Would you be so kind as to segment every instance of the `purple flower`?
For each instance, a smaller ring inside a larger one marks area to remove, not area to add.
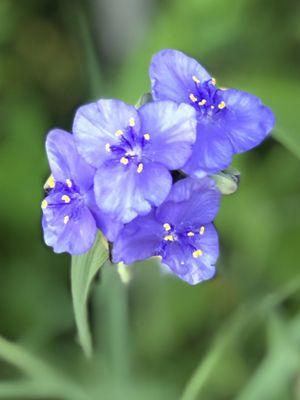
[[[180,105],[170,101],[157,102],[145,104],[139,110],[119,100],[100,100],[100,101],[83,106],[76,113],[73,128],[75,139],[79,152],[88,163],[97,169],[94,182],[96,202],[101,210],[112,215],[120,221],[129,222],[138,215],[145,215],[150,212],[152,206],[157,206],[165,200],[171,188],[172,179],[169,171],[183,167],[191,154],[193,144],[196,138],[196,126],[195,111],[193,107],[184,104]]]
[[[43,213],[42,224],[44,232],[44,239],[47,245],[52,246],[55,252],[59,253],[64,252],[68,252],[72,254],[78,254],[83,253],[91,247],[95,239],[97,228],[101,229],[110,240],[113,240],[121,227],[121,224],[111,220],[111,218],[101,212],[97,207],[94,199],[93,186],[94,169],[90,166],[78,155],[72,135],[62,130],[54,129],[48,134],[46,142],[46,150],[52,174],[46,184],[47,197],[42,201],[42,207]]]
[[[262,142],[274,126],[274,116],[270,109],[263,105],[260,99],[248,93],[232,89],[220,89],[216,87],[216,82],[198,62],[179,51],[167,49],[159,52],[153,57],[150,67],[150,75],[152,86],[152,93],[154,100],[172,100],[178,103],[186,103],[192,105],[197,112],[197,140],[194,146],[193,154],[183,169],[186,173],[201,176],[218,172],[230,165],[233,154],[249,150]]]
[[[122,261],[127,264],[153,256],[161,256],[163,261],[177,276],[191,284],[196,284],[204,280],[211,279],[215,272],[214,265],[218,257],[218,236],[212,222],[218,212],[220,195],[213,181],[209,178],[198,179],[186,178],[174,184],[168,197],[163,204],[146,216],[139,217],[125,226],[120,232],[114,244],[113,251],[113,258],[116,263]]]

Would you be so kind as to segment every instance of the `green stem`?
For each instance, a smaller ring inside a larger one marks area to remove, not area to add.
[[[0,358],[19,369],[29,378],[29,381],[14,383],[0,383],[0,398],[6,398],[20,396],[24,397],[29,395],[34,396],[54,396],[66,400],[89,400],[89,398],[78,385],[71,381],[65,376],[52,368],[43,361],[29,353],[17,344],[12,343],[0,336]]]
[[[203,360],[198,366],[186,386],[182,396],[180,400],[194,400],[198,399],[207,381],[228,347],[254,318],[258,316],[265,316],[268,312],[294,293],[300,289],[300,276],[298,279],[294,279],[279,291],[273,294],[269,294],[254,303],[244,305],[239,308],[225,324],[223,328],[217,336],[212,346]]]
[[[101,309],[100,318],[101,334],[103,337],[103,351],[107,360],[108,364],[113,376],[117,379],[127,379],[130,368],[129,356],[128,315],[128,286],[122,282],[118,273],[116,265],[108,264],[103,268],[102,275],[101,290],[99,294],[100,298],[97,302]]]

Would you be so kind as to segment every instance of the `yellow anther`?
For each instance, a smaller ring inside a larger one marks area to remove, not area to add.
[[[148,133],[146,133],[143,135],[145,140],[149,141],[150,139],[150,134]]]
[[[187,233],[188,238],[189,237],[193,237],[195,235],[194,232],[190,231]]]
[[[124,157],[123,156],[120,160],[120,163],[124,165],[127,165],[129,161],[128,158]]]
[[[129,125],[130,127],[134,127],[135,125],[135,119],[134,118],[130,118],[129,121]]]
[[[62,200],[66,203],[70,203],[71,200],[69,196],[68,195],[64,195],[61,197],[61,201]]]
[[[205,231],[205,227],[203,226],[201,226],[199,232],[200,235],[203,235]]]
[[[189,96],[190,100],[193,102],[197,102],[197,97],[193,94],[191,93]]]
[[[203,253],[202,250],[198,249],[194,251],[193,252],[192,254],[194,258],[198,258],[198,257],[202,256]]]
[[[105,146],[105,150],[108,152],[112,151],[111,150],[110,145],[108,142]]]
[[[224,109],[226,107],[226,103],[223,101],[222,101],[218,104],[218,108],[220,109]]]
[[[212,77],[211,82],[213,85],[216,85],[216,80],[217,79],[213,78]]]
[[[50,188],[54,188],[55,186],[55,181],[53,176],[51,175],[50,175],[46,182],[44,186],[45,189]]]
[[[195,76],[192,77],[192,78],[195,83],[199,84],[200,82],[200,80]]]
[[[65,218],[63,220],[64,224],[67,224],[69,221],[69,216],[67,215],[63,217]]]
[[[198,105],[201,106],[205,105],[207,102],[207,100],[206,99],[202,99],[199,103],[198,101]]]
[[[137,172],[140,173],[142,172],[144,167],[142,163],[139,163],[137,168]]]
[[[70,179],[66,179],[66,183],[69,188],[73,187],[72,186],[72,183]]]
[[[123,135],[125,133],[120,129],[118,129],[115,133],[116,136],[119,137]]]
[[[163,226],[166,231],[170,231],[171,229],[171,227],[169,223],[164,223]]]
[[[42,209],[46,209],[48,205],[48,204],[47,200],[44,199],[41,204],[41,207]]]
[[[165,241],[174,241],[174,239],[173,235],[166,235],[164,238]]]

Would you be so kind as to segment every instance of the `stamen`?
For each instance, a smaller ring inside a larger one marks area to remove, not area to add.
[[[226,107],[226,103],[223,101],[221,101],[218,105],[218,107],[220,110],[225,108]]]
[[[126,165],[130,162],[129,161],[126,157],[123,157],[120,159],[120,163],[124,165]]]
[[[69,221],[69,216],[67,215],[63,217],[65,218],[63,220],[64,224],[67,224]]]
[[[66,183],[69,188],[73,187],[72,186],[72,183],[70,179],[66,179]]]
[[[197,97],[193,94],[191,93],[189,96],[190,100],[193,102],[197,102]]]
[[[201,106],[205,105],[207,102],[207,100],[206,99],[202,99],[199,103],[198,101],[198,105]]]
[[[216,80],[217,79],[213,78],[212,77],[211,82],[213,85],[216,85]]]
[[[192,77],[192,78],[195,83],[199,84],[200,82],[200,80],[195,76]]]
[[[118,129],[115,133],[116,136],[119,137],[123,135],[125,133],[120,129]]]
[[[51,175],[50,175],[46,182],[44,186],[44,188],[54,188],[55,186],[55,181],[53,176]]]
[[[149,139],[150,141],[150,134],[149,133],[145,133],[144,135],[144,139],[148,141]]]
[[[216,107],[213,105],[211,105],[211,109],[214,109]]]
[[[61,201],[62,200],[66,203],[70,203],[71,200],[69,196],[68,195],[64,195],[61,197]]]
[[[188,238],[189,237],[193,237],[195,235],[194,232],[190,231],[187,233]]]
[[[174,239],[173,235],[166,235],[164,238],[165,241],[174,241]]]
[[[41,207],[42,209],[46,209],[48,205],[48,204],[47,200],[44,199],[41,204]]]
[[[199,232],[200,235],[203,235],[205,231],[205,227],[203,226],[201,226]]]
[[[105,146],[105,148],[107,152],[111,152],[110,144],[108,142]]]
[[[169,223],[164,223],[163,226],[166,231],[170,231],[171,229],[171,227]]]
[[[135,125],[135,119],[134,118],[130,118],[129,121],[129,125],[130,127],[134,127]]]
[[[137,172],[140,173],[142,172],[144,167],[142,163],[139,163],[137,168]]]
[[[203,254],[202,250],[198,249],[194,251],[193,252],[192,254],[194,258],[198,258],[203,255]]]

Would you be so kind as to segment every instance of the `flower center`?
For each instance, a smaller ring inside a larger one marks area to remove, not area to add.
[[[196,230],[192,228],[177,229],[172,225],[167,222],[163,224],[163,235],[160,254],[162,256],[169,242],[179,242],[181,246],[186,247],[191,253],[194,258],[200,258],[203,254],[203,250],[197,247],[197,239],[205,233],[205,227],[203,226]]]
[[[125,166],[129,165],[133,163],[136,165],[136,169],[137,173],[142,173],[144,166],[142,162],[142,156],[143,148],[149,143],[150,139],[150,134],[146,133],[141,137],[136,130],[134,118],[130,118],[128,125],[125,130],[118,129],[115,134],[119,139],[119,143],[111,145],[108,142],[105,146],[106,151],[112,154],[112,159],[119,162]]]
[[[201,115],[205,115],[212,116],[227,108],[226,107],[226,103],[222,100],[221,94],[221,90],[216,88],[216,82],[213,78],[209,80],[202,83],[200,81],[196,76],[193,76],[192,79],[195,83],[195,87],[194,91],[188,94],[188,101]]]
[[[47,196],[41,203],[41,207],[44,213],[45,213],[47,209],[58,210],[64,207],[67,211],[63,218],[63,223],[67,224],[71,218],[75,221],[79,215],[79,210],[80,206],[84,200],[77,187],[70,178],[63,182],[55,181],[52,174],[48,179],[44,187],[46,192]]]

